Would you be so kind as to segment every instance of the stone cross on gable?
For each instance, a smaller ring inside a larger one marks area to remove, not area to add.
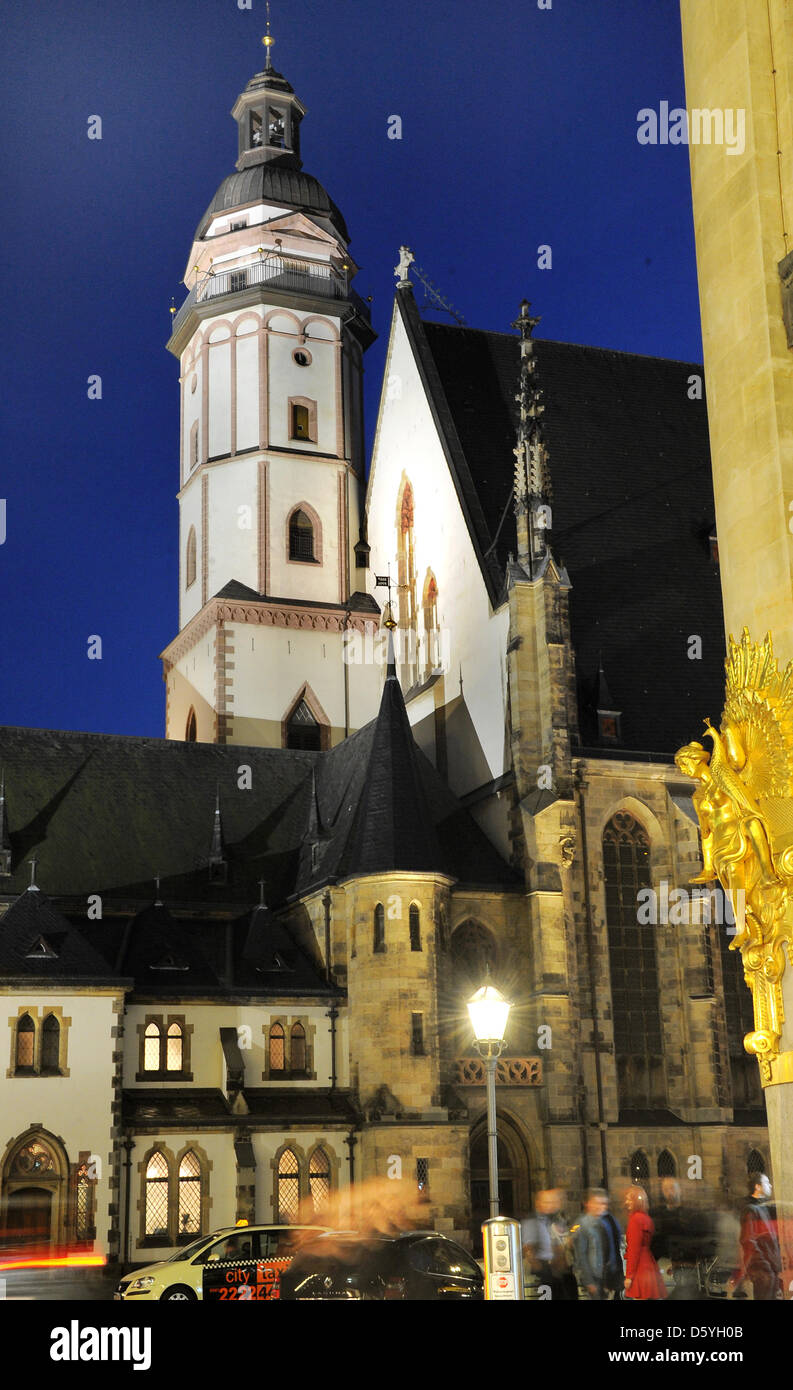
[[[416,258],[408,247],[403,245],[399,249],[399,263],[394,269],[394,273],[397,278],[397,287],[399,288],[410,285],[409,272],[409,268]]]

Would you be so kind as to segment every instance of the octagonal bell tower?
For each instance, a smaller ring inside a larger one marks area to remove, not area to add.
[[[345,219],[320,182],[303,170],[299,143],[305,108],[286,79],[272,67],[269,32],[266,66],[251,79],[231,110],[239,132],[236,171],[223,180],[195,232],[184,279],[189,294],[174,317],[169,349],[179,360],[181,401],[179,504],[179,633],[162,654],[166,687],[166,737],[210,742],[328,748],[372,718],[378,704],[382,673],[374,663],[346,663],[345,652],[369,650],[380,609],[367,591],[367,547],[361,533],[364,456],[362,375],[364,352],[374,339],[368,306],[351,287],[357,268],[350,255]]]

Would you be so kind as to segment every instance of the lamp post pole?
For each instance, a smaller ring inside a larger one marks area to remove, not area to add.
[[[498,1053],[493,1053],[485,1058],[486,1071],[488,1137],[489,1197],[489,1214],[491,1218],[499,1215],[496,1101],[495,1082]]]
[[[499,1216],[496,1098],[495,1087],[497,1062],[505,1047],[504,1034],[510,1005],[499,992],[488,982],[474,994],[467,1006],[474,1033],[474,1044],[486,1067],[487,1122],[489,1190],[489,1212],[491,1219]]]

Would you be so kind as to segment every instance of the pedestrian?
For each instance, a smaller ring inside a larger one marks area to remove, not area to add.
[[[621,1235],[619,1226],[609,1211],[609,1193],[603,1188],[593,1188],[586,1194],[584,1210],[573,1233],[575,1268],[578,1281],[588,1292],[591,1299],[603,1301],[613,1299],[623,1286],[624,1271],[620,1249]]]
[[[776,1210],[770,1199],[772,1195],[772,1186],[767,1174],[753,1174],[749,1181],[749,1197],[742,1212],[740,1235],[741,1262],[728,1284],[728,1291],[737,1291],[746,1278],[752,1283],[754,1300],[768,1301],[783,1298],[781,1274],[782,1262],[776,1226]]]
[[[626,1189],[624,1200],[628,1216],[624,1288],[626,1298],[641,1300],[659,1300],[667,1297],[667,1291],[656,1261],[651,1251],[651,1243],[654,1232],[654,1225],[648,1211],[649,1205],[646,1191],[636,1184]]]
[[[656,1260],[668,1259],[674,1283],[670,1298],[688,1301],[704,1296],[700,1283],[700,1265],[712,1260],[715,1253],[715,1236],[712,1227],[712,1219],[707,1212],[682,1205],[680,1183],[675,1177],[667,1176],[661,1180],[662,1203],[649,1212],[655,1229],[651,1244],[651,1252]]]
[[[562,1188],[541,1190],[536,1194],[534,1213],[521,1222],[521,1240],[524,1260],[541,1287],[548,1288],[551,1300],[575,1300],[578,1296],[576,1279],[570,1268],[568,1254],[569,1232],[561,1210],[564,1196]]]

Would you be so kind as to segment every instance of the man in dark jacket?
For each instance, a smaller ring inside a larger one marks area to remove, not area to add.
[[[609,1194],[603,1189],[591,1189],[586,1196],[584,1212],[574,1233],[575,1270],[579,1283],[585,1287],[593,1300],[607,1300],[614,1297],[624,1284],[624,1269],[620,1246],[621,1238],[620,1228],[609,1212]]]
[[[777,1232],[775,1207],[770,1201],[772,1190],[771,1182],[765,1174],[752,1175],[749,1185],[750,1195],[741,1217],[740,1245],[741,1249],[741,1263],[728,1285],[736,1290],[746,1278],[752,1282],[754,1299],[767,1301],[782,1298],[781,1255]]]

